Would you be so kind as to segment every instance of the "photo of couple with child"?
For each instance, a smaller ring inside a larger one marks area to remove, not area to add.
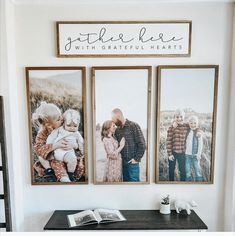
[[[87,181],[86,172],[85,142],[84,140],[83,95],[83,70],[79,68],[51,68],[30,68],[26,69],[27,75],[27,81],[28,93],[30,97],[29,103],[29,107],[31,111],[30,125],[32,128],[31,136],[32,135],[31,145],[32,149],[32,184],[75,183],[83,183]]]

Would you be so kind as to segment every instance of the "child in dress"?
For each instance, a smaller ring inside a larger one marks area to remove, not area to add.
[[[63,120],[60,109],[54,104],[45,102],[41,102],[39,106],[35,111],[32,116],[33,122],[40,128],[37,135],[35,141],[34,149],[38,156],[39,161],[43,168],[45,169],[44,174],[48,175],[52,175],[54,172],[57,179],[61,182],[70,182],[63,162],[56,161],[52,155],[53,151],[59,148],[64,148],[67,146],[62,141],[52,144],[46,144],[46,140],[49,134],[55,129],[61,126],[63,122]],[[34,169],[38,170],[38,161],[34,165]]]
[[[198,135],[199,130],[198,127],[199,122],[197,116],[190,116],[189,119],[189,128],[186,135],[186,148],[185,152],[186,164],[186,181],[193,181],[192,176],[191,169],[193,169],[195,173],[195,175],[196,181],[203,181],[203,178],[200,163],[203,145],[203,139],[201,133]]]
[[[52,131],[50,135],[48,136],[46,144],[53,144],[59,142],[60,140],[64,140],[68,142],[71,146],[68,148],[59,148],[54,151],[54,158],[59,161],[65,162],[67,166],[68,175],[70,180],[72,181],[76,181],[75,175],[74,174],[77,164],[77,157],[75,153],[75,149],[79,149],[79,150],[83,156],[84,152],[84,140],[80,133],[78,129],[80,122],[80,114],[76,111],[72,109],[69,109],[63,114],[64,122],[62,126]]]

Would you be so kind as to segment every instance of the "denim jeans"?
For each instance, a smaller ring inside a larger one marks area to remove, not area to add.
[[[186,159],[186,181],[192,181],[193,179],[191,173],[191,169],[193,169],[195,173],[195,177],[196,179],[194,180],[199,181],[203,181],[203,179],[200,163],[196,157],[196,156],[189,155],[185,155]]]
[[[173,161],[169,160],[169,179],[170,181],[174,181],[175,177],[175,170],[176,162],[177,160],[178,164],[180,175],[180,181],[185,181],[186,177],[185,166],[185,154],[179,153],[181,154],[173,152],[174,159]]]
[[[129,163],[125,163],[123,166],[123,181],[132,182],[139,182],[140,180],[139,174],[140,176],[140,170],[139,163],[133,164]]]

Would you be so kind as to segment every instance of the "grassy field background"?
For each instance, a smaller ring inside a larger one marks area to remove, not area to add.
[[[31,113],[30,115],[32,119],[32,115],[39,106],[42,101],[44,101],[48,103],[52,103],[57,105],[60,109],[63,114],[67,109],[74,109],[80,112],[81,116],[81,120],[79,128],[79,131],[84,138],[84,127],[83,112],[82,89],[82,80],[78,76],[77,72],[63,74],[58,72],[58,75],[49,76],[45,78],[41,79],[36,77],[31,77],[29,81],[30,94],[30,103]],[[32,131],[32,146],[34,146],[36,136],[38,132],[39,128],[36,124],[31,121]],[[49,177],[47,178],[46,176],[42,177],[38,175],[36,171],[34,171],[34,177],[36,182],[49,182],[54,181]],[[37,155],[35,152],[34,148],[32,148],[32,154],[33,162],[36,162],[38,159]]]
[[[202,157],[200,163],[202,169],[202,173],[205,181],[209,181],[211,177],[210,176],[211,157],[212,137],[212,114],[208,113],[197,113],[193,111],[189,110],[185,110],[185,122],[187,122],[188,117],[191,115],[196,115],[199,119],[199,129],[202,130],[203,136],[203,146]],[[160,139],[158,155],[159,177],[159,181],[169,181],[168,168],[169,170],[168,163],[168,158],[166,148],[167,129],[171,126],[173,121],[174,111],[162,111],[160,117]],[[178,166],[176,166],[175,176],[175,180],[179,180]],[[192,175],[194,176],[193,170]]]

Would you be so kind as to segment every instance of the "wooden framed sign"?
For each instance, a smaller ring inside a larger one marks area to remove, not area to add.
[[[73,22],[61,21],[63,22],[56,22],[57,42],[57,56],[60,57],[189,57],[191,54],[191,37],[192,21],[109,21],[95,22],[91,21]]]

